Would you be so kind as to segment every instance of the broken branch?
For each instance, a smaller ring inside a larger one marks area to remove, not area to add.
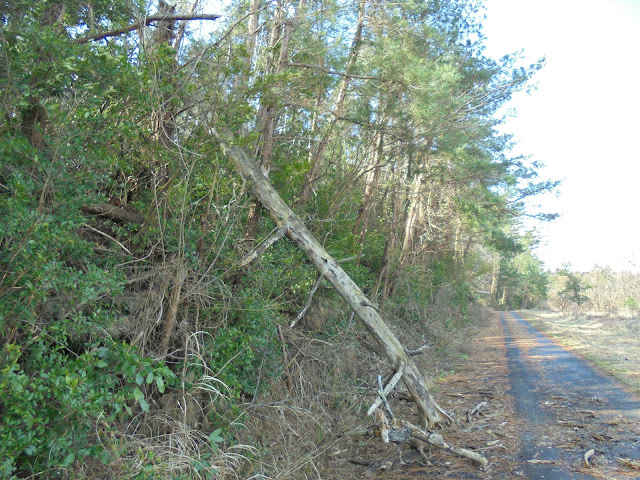
[[[290,328],[293,328],[306,314],[311,306],[315,293],[321,284],[324,277],[321,275],[319,275],[316,281],[310,290],[307,301],[298,315],[290,324]],[[355,256],[349,257],[335,261],[339,264],[348,261],[356,260],[364,255],[357,255]]]
[[[311,289],[306,302],[303,308],[295,319],[291,322],[290,327],[292,328],[304,317],[311,306],[313,299],[315,293],[321,284],[324,277],[320,274]]]
[[[469,459],[481,467],[486,467],[488,463],[487,459],[481,455],[463,448],[450,445],[444,441],[444,438],[440,435],[436,433],[427,433],[415,426],[408,424],[408,425],[411,430],[412,437],[420,441],[424,442],[453,454]]]
[[[74,43],[83,44],[93,41],[104,39],[108,37],[117,36],[129,32],[158,21],[169,21],[192,20],[216,20],[222,16],[220,15],[210,15],[179,14],[175,15],[151,15],[146,17],[141,21],[128,25],[124,27],[107,31],[94,34],[72,40]]]
[[[93,205],[82,206],[81,210],[87,213],[100,216],[118,223],[127,223],[142,224],[144,221],[144,217],[140,215],[117,206],[108,204],[91,204]]]
[[[386,401],[386,397],[393,389],[402,377],[404,370],[406,366],[406,362],[401,361],[400,365],[394,375],[383,390],[379,393],[379,397],[376,399],[367,412],[367,415],[371,415],[380,405],[384,401]],[[378,381],[381,383],[380,376]]]
[[[426,353],[429,348],[427,345],[423,345],[423,346],[415,350],[407,350],[406,352],[408,356],[415,356],[421,354]]]
[[[83,222],[82,226],[92,231],[105,237],[119,245],[123,250],[131,256],[133,256],[133,254],[120,242],[111,236],[106,233],[99,230]]]
[[[285,222],[278,230],[274,235],[268,238],[262,242],[254,249],[245,255],[240,261],[238,265],[242,267],[247,265],[257,258],[272,245],[286,234],[288,226]]]

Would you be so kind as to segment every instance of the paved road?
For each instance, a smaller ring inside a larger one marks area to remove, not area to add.
[[[601,373],[585,360],[558,346],[515,313],[501,313],[511,385],[511,393],[515,400],[517,412],[526,422],[527,427],[522,437],[522,447],[519,458],[522,463],[519,473],[532,480],[560,480],[605,478],[609,480],[640,479],[640,471],[626,468],[615,458],[640,459],[640,398],[630,393],[615,381]],[[591,470],[583,467],[583,454],[590,449],[595,449]]]

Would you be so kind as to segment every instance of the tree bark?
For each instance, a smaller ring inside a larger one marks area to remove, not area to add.
[[[245,180],[250,184],[253,192],[260,202],[269,212],[271,217],[279,228],[286,227],[288,237],[305,252],[318,271],[322,274],[348,303],[361,320],[376,342],[380,350],[396,369],[404,362],[406,366],[403,376],[403,380],[419,410],[420,421],[424,428],[447,424],[451,419],[434,400],[428,390],[421,372],[407,354],[404,348],[360,289],[312,235],[302,220],[285,203],[247,154],[239,148],[232,146],[232,135],[212,127],[212,133],[220,144],[222,150]]]
[[[129,211],[117,206],[109,204],[92,204],[92,205],[81,206],[81,210],[87,213],[100,216],[118,223],[125,224],[130,223],[137,224],[141,224],[145,221],[144,217],[136,213]]]
[[[366,173],[365,188],[361,206],[354,224],[353,234],[359,235],[359,241],[362,249],[364,244],[369,221],[372,199],[377,188],[381,169],[380,164],[383,156],[384,142],[384,135],[381,130],[377,135],[376,148],[373,155],[373,159],[370,171]]]
[[[378,295],[380,287],[382,286],[382,291],[379,296],[380,305],[383,305],[390,293],[391,285],[391,261],[395,255],[398,238],[397,235],[397,229],[400,219],[400,202],[398,198],[398,193],[397,188],[392,187],[391,198],[392,219],[383,254],[379,277],[375,289],[376,296]],[[395,174],[395,167],[393,167],[392,174]]]
[[[415,252],[416,237],[417,233],[417,228],[422,208],[422,194],[424,185],[426,181],[425,176],[420,173],[415,176],[410,195],[407,217],[405,224],[402,251],[398,268],[401,269],[407,264],[410,258]]]
[[[497,305],[498,288],[500,275],[500,255],[495,255],[493,262],[492,282],[491,286],[490,295],[491,302],[493,306]]]
[[[248,28],[248,33],[246,42],[247,52],[246,62],[247,70],[247,75],[250,73],[253,62],[256,44],[258,28],[258,13],[260,5],[260,0],[251,0],[250,5],[250,11],[247,28]]]
[[[332,112],[333,117],[327,128],[310,160],[310,169],[305,178],[301,192],[297,204],[304,206],[309,202],[314,189],[315,183],[318,179],[320,170],[320,161],[328,145],[329,141],[337,122],[343,116],[345,101],[350,81],[349,75],[356,62],[360,49],[366,11],[366,0],[359,0],[359,7],[358,20],[349,55],[349,59],[345,71],[346,75],[343,78],[338,91],[334,108]]]
[[[294,16],[290,19],[282,21],[281,16],[285,15],[282,3],[278,5],[271,34],[270,49],[272,50],[280,43],[279,55],[275,65],[274,74],[282,73],[286,69],[289,50],[289,43],[300,12],[304,7],[304,1],[301,1]],[[269,100],[262,105],[258,113],[258,123],[262,125],[262,140],[259,157],[259,167],[265,177],[269,178],[272,160],[274,144],[274,134],[278,109],[273,100]],[[260,216],[257,203],[250,207],[245,233],[245,240],[250,244],[254,243],[258,229]],[[281,87],[281,82],[277,82],[273,88],[277,89]]]

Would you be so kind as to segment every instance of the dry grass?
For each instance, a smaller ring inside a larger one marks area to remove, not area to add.
[[[351,464],[350,460],[357,457],[395,459],[395,447],[384,444],[371,434],[372,421],[365,413],[375,398],[376,377],[391,372],[386,360],[377,355],[370,336],[357,321],[348,322],[333,335],[318,334],[332,329],[326,326],[338,321],[339,311],[316,309],[294,329],[281,328],[283,344],[284,370],[282,376],[270,384],[264,393],[245,406],[247,413],[244,429],[237,431],[240,442],[255,446],[260,454],[244,474],[245,478],[301,479],[358,478],[364,467]],[[420,369],[432,378],[441,378],[452,371],[457,364],[464,363],[464,335],[462,329],[445,327],[446,318],[435,318],[432,313],[422,311],[424,322],[415,322],[398,318],[388,322],[393,331],[408,348],[417,348],[426,342],[430,347],[427,354],[413,357]],[[403,418],[415,422],[412,404],[396,400],[391,404]],[[471,312],[474,317],[485,317],[488,313],[480,308]],[[430,382],[434,390],[438,391],[438,385]]]
[[[289,329],[282,329],[283,347],[285,352],[284,369],[282,376],[271,383],[265,393],[246,406],[247,413],[246,430],[239,432],[243,442],[255,445],[260,451],[260,461],[255,464],[250,474],[252,478],[300,479],[305,478],[326,478],[320,472],[326,471],[327,452],[335,447],[346,432],[355,428],[363,422],[370,395],[368,384],[378,371],[385,368],[381,362],[368,348],[364,334],[359,331],[355,324],[350,329],[333,336],[320,339]]]
[[[584,356],[606,371],[636,390],[640,392],[640,319],[636,316],[615,316],[599,313],[569,313],[549,311],[523,311],[518,313],[539,329],[563,345]]]

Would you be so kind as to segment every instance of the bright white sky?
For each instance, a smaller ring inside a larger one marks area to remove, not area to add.
[[[621,270],[640,271],[640,120],[640,0],[485,0],[487,19],[484,23],[488,55],[496,57],[523,49],[528,64],[545,55],[548,64],[537,76],[538,89],[530,95],[520,94],[509,104],[519,112],[517,118],[510,119],[506,129],[517,137],[517,154],[529,154],[546,165],[541,173],[544,178],[564,179],[559,196],[549,195],[537,200],[545,211],[558,212],[563,216],[550,224],[538,225],[546,243],[537,250],[538,255],[552,271],[568,261],[576,271],[587,271],[595,264]]]

